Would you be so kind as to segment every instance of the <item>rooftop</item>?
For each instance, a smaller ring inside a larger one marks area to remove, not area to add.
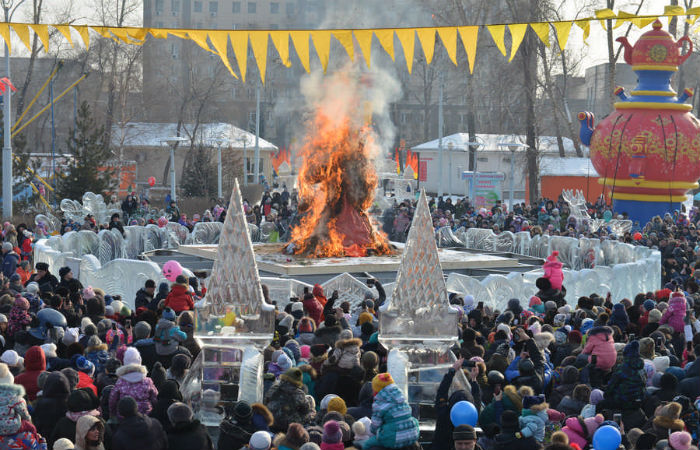
[[[593,166],[589,158],[583,158],[569,157],[565,158],[555,157],[543,157],[540,161],[540,175],[549,176],[580,176],[599,177],[599,175]]]
[[[499,151],[510,151],[511,146],[502,144],[522,144],[524,149],[526,137],[522,135],[490,134],[477,134],[477,142],[483,143],[483,148],[478,150]],[[450,142],[452,145],[452,151],[467,151],[470,141],[468,133],[458,133],[443,137],[443,149],[449,149]],[[559,152],[556,137],[552,136],[540,136],[538,139],[538,147],[540,152],[555,153]],[[439,147],[439,140],[435,139],[412,147],[412,151],[431,150],[437,150]],[[565,150],[567,154],[575,154],[574,142],[568,138],[563,138]]]

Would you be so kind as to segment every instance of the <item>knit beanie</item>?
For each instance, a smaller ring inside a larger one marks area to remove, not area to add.
[[[30,305],[27,299],[18,294],[15,299],[14,305],[19,309],[24,310],[29,310]]]
[[[123,417],[128,417],[135,416],[138,412],[138,406],[136,401],[130,396],[126,396],[121,398],[118,403],[118,413]]]
[[[682,431],[676,431],[670,435],[668,440],[670,447],[674,450],[689,450],[691,446],[692,441],[692,437],[688,432]]]
[[[332,420],[324,423],[323,443],[327,443],[332,444],[338,443],[342,441],[342,433],[339,426],[338,422]]]
[[[5,384],[10,385],[14,384],[14,378],[8,367],[6,363],[0,363],[0,384]]]
[[[173,322],[176,320],[177,316],[174,310],[168,307],[163,310],[162,315],[161,317],[166,320],[168,320]]]
[[[315,344],[311,346],[310,350],[311,354],[315,357],[319,357],[327,353],[328,347],[324,344]]]
[[[596,405],[601,401],[604,399],[604,392],[599,389],[593,389],[589,397],[589,400],[592,405]]]
[[[79,338],[79,329],[77,328],[66,328],[62,340],[63,344],[67,347],[76,342],[78,342]]]
[[[82,389],[76,389],[70,393],[67,399],[66,404],[67,410],[70,412],[76,412],[89,411],[96,408],[94,404],[90,394],[86,390]]]
[[[339,421],[338,424],[342,435],[342,439],[343,443],[351,443],[353,439],[353,434],[350,426],[347,422],[343,421]]]
[[[304,360],[308,360],[311,356],[310,347],[309,345],[304,345],[300,346],[300,359]]]
[[[283,353],[278,356],[278,357],[276,361],[277,364],[282,371],[286,371],[290,369],[292,366],[292,362],[290,358],[284,353]]]
[[[283,443],[287,443],[289,447],[295,448],[299,448],[304,444],[309,441],[309,437],[308,433],[301,424],[293,422],[294,423],[290,423],[284,438]]]
[[[175,402],[168,407],[167,412],[168,418],[171,424],[174,426],[181,423],[189,423],[193,421],[194,416],[193,412],[190,407],[186,404],[181,402]]]
[[[134,342],[141,339],[147,339],[150,335],[151,331],[151,327],[149,323],[145,321],[140,321],[135,324],[133,331]]]
[[[641,450],[649,450],[654,449],[658,438],[655,434],[651,433],[643,433],[637,440],[634,448]]]
[[[331,400],[334,398],[339,397],[335,394],[326,394],[322,399],[319,406],[321,411],[326,411],[328,410],[328,406]]]
[[[137,348],[133,347],[128,347],[125,352],[123,359],[124,365],[131,365],[129,364],[142,365],[142,359],[140,353]]]
[[[670,358],[667,356],[657,356],[653,361],[654,367],[657,373],[662,373],[666,371],[669,367],[670,365]]]
[[[373,378],[372,383],[372,388],[375,395],[379,392],[385,387],[395,382],[389,373],[380,373]]]
[[[253,417],[253,411],[251,407],[247,402],[243,401],[237,401],[233,409],[232,416],[239,422],[245,423]]]
[[[269,433],[265,431],[258,431],[253,433],[249,441],[250,450],[269,450],[271,443],[271,437]]]
[[[294,367],[287,370],[280,376],[280,379],[286,381],[295,385],[300,388],[302,387],[303,383],[303,374],[299,368]]]
[[[320,450],[320,447],[314,442],[307,442],[298,449],[301,450]]]
[[[373,317],[374,318],[372,314],[366,311],[364,311],[359,315],[358,319],[358,323],[360,326],[365,323],[370,323],[373,321]]]
[[[74,450],[74,444],[69,439],[65,438],[60,438],[54,442],[52,449],[55,450]]]
[[[328,403],[327,412],[336,411],[344,415],[347,413],[347,407],[345,401],[340,397],[336,397],[331,399]]]
[[[582,334],[580,331],[576,330],[572,330],[572,331],[568,333],[568,341],[573,344],[580,344],[582,341]]]
[[[662,316],[662,312],[657,309],[651,309],[653,310],[649,311],[648,320],[649,323],[658,323]]]
[[[624,348],[623,352],[623,356],[626,358],[637,358],[640,356],[639,347],[640,349],[639,341],[635,340],[626,345]]]
[[[643,307],[646,311],[650,311],[654,309],[656,305],[655,301],[651,299],[644,300]]]
[[[93,363],[88,360],[83,356],[78,356],[75,361],[75,368],[79,371],[84,373],[92,377],[95,371],[95,367]]]

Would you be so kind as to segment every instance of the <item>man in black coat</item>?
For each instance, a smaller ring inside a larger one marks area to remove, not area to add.
[[[131,397],[127,396],[120,399],[118,406],[118,412],[123,418],[116,430],[112,439],[112,450],[166,450],[168,447],[168,439],[160,423],[156,420],[139,413],[136,401]]]
[[[213,444],[205,426],[198,421],[194,419],[194,415],[189,406],[180,402],[172,404],[168,409],[167,414],[172,427],[168,435],[168,450],[189,450],[193,449],[208,450],[213,450]]]
[[[41,293],[48,292],[53,292],[59,283],[57,278],[49,272],[49,265],[44,262],[40,262],[35,265],[36,273],[32,274],[25,286],[32,282],[36,282],[39,286],[40,291]]]
[[[135,306],[138,310],[139,307],[147,307],[154,299],[156,285],[154,280],[148,279],[145,283],[144,287],[138,290],[136,294],[135,301]]]

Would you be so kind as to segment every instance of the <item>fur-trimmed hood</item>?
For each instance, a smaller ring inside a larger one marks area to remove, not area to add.
[[[94,346],[88,346],[85,351],[85,354],[102,351],[108,351],[108,347],[107,344],[103,343],[102,344]]]
[[[597,326],[592,328],[591,328],[588,333],[590,337],[591,336],[598,334],[604,334],[613,335],[613,331],[610,327],[606,326]]]
[[[533,336],[533,338],[537,346],[540,351],[543,351],[548,348],[550,344],[554,342],[555,339],[553,334],[549,332],[541,332]]]
[[[25,397],[25,390],[23,386],[18,384],[0,384],[0,399],[14,397]]]
[[[298,366],[301,372],[306,373],[308,373],[312,379],[316,379],[317,377],[317,373],[316,371],[311,365],[307,364],[303,364]]]
[[[264,404],[260,403],[252,403],[251,408],[254,414],[256,414],[260,416],[264,419],[268,426],[271,426],[274,422],[274,416],[270,411]]]
[[[134,383],[142,381],[147,375],[147,370],[144,366],[136,364],[130,364],[128,365],[119,367],[116,372],[116,374],[119,378],[123,378],[126,382]]]
[[[335,348],[338,349],[344,349],[348,347],[354,346],[361,347],[363,344],[362,340],[358,338],[350,338],[352,339],[338,340],[335,344]]]
[[[512,385],[506,385],[503,389],[504,394],[510,399],[513,404],[517,407],[518,411],[522,411],[522,400],[520,396],[517,391],[516,387]]]

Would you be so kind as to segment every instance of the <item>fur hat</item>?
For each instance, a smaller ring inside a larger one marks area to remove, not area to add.
[[[385,387],[395,382],[389,373],[380,373],[373,378],[372,383],[372,388],[375,395],[379,392]]]
[[[646,359],[653,360],[655,356],[655,345],[654,340],[648,337],[644,337],[639,340],[639,353],[642,358]]]
[[[133,398],[129,396],[125,396],[120,399],[118,403],[118,413],[123,417],[130,417],[135,416],[138,412],[138,407],[137,403]]]
[[[300,388],[302,387],[303,383],[303,374],[299,368],[294,367],[287,370],[281,375],[280,374],[280,379],[286,381],[295,385]]]
[[[194,416],[193,412],[190,407],[186,404],[181,402],[175,402],[168,407],[167,411],[168,419],[172,425],[176,425],[180,423],[189,423],[193,421]]]
[[[0,363],[0,384],[6,384],[10,385],[14,384],[14,377],[5,363]]]
[[[365,323],[372,323],[374,318],[374,316],[370,313],[366,311],[364,311],[359,315],[358,319],[358,323],[360,326]]]
[[[339,397],[335,394],[326,394],[322,399],[319,406],[322,411],[327,411],[329,402],[334,398]]]
[[[253,433],[249,441],[250,450],[269,450],[271,443],[271,437],[269,432],[263,431],[258,431]]]
[[[0,361],[6,364],[10,367],[17,367],[23,364],[23,358],[19,356],[15,350],[5,350],[0,357]]]
[[[538,395],[536,396],[525,396],[523,399],[522,403],[523,409],[531,409],[533,406],[538,405],[545,403],[545,399],[544,395]]]
[[[74,445],[69,439],[65,438],[60,438],[54,442],[52,449],[55,450],[74,450]]]
[[[668,440],[670,447],[674,450],[690,450],[692,442],[692,437],[688,432],[682,431],[676,431],[670,435]]]
[[[649,311],[648,318],[648,323],[658,323],[662,316],[662,312],[657,309],[651,309],[653,310]]]
[[[328,402],[327,409],[328,412],[332,411],[336,411],[344,415],[347,413],[347,407],[345,401],[340,397],[334,397]]]
[[[52,343],[48,343],[40,346],[43,350],[46,358],[57,358],[57,348],[56,344]]]
[[[293,448],[299,448],[304,444],[309,441],[309,433],[305,430],[301,424],[293,422],[289,424],[287,431],[283,440],[283,444],[287,444],[286,446]]]
[[[680,431],[685,428],[685,424],[680,418],[682,407],[678,402],[670,402],[658,410],[656,417],[654,417],[653,422],[654,426],[661,428]]]
[[[323,443],[333,444],[342,442],[342,433],[339,426],[338,422],[332,420],[324,423]]]
[[[315,324],[312,319],[303,316],[299,323],[297,328],[299,333],[313,333],[315,330]]]

